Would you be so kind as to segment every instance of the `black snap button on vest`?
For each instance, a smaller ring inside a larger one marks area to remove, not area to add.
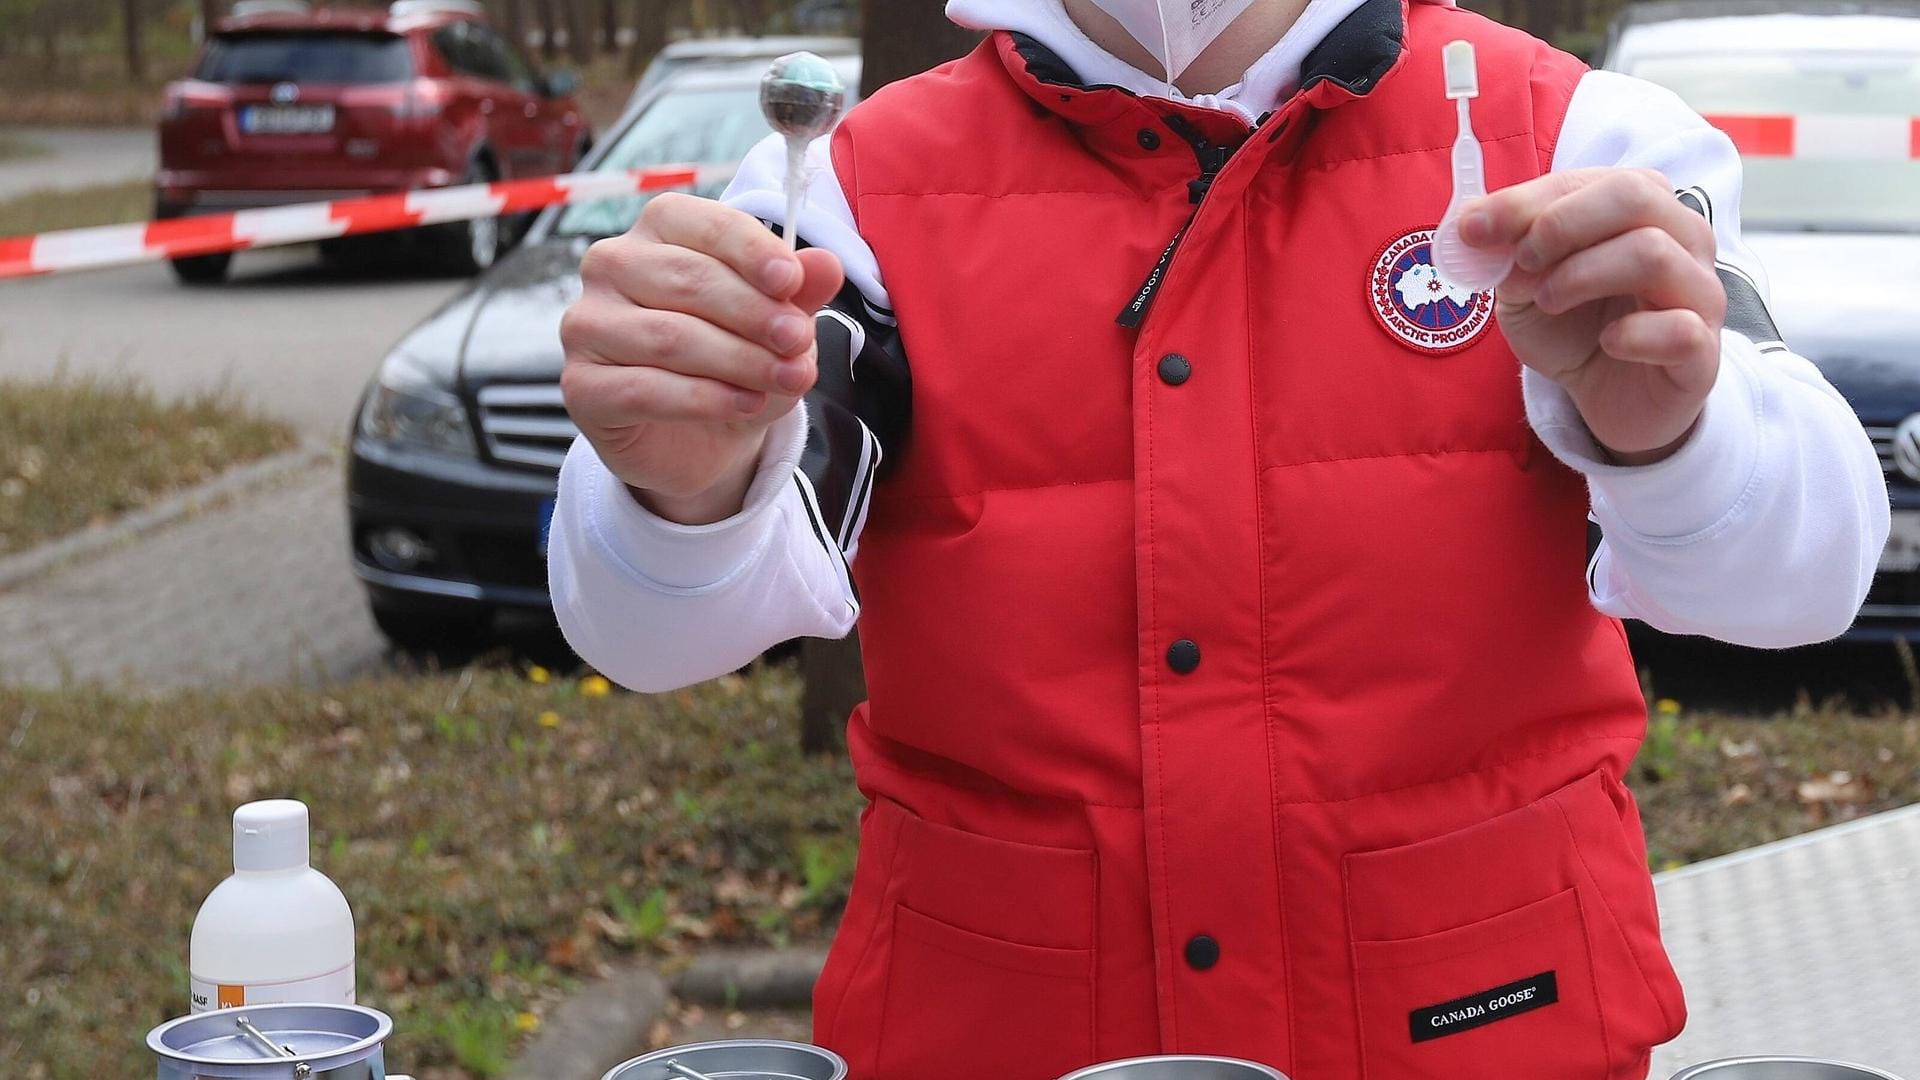
[[[1169,647],[1166,654],[1167,663],[1173,671],[1179,674],[1188,674],[1194,671],[1200,662],[1200,651],[1198,645],[1193,640],[1183,638],[1175,641]]]
[[[1150,128],[1141,128],[1137,135],[1137,141],[1142,148],[1149,151],[1159,150],[1161,144],[1160,136]]]
[[[1171,386],[1178,386],[1187,381],[1191,374],[1192,368],[1191,364],[1185,356],[1175,353],[1171,353],[1162,357],[1157,363],[1157,372],[1162,381]]]
[[[1215,939],[1205,934],[1196,934],[1187,941],[1184,950],[1185,961],[1195,971],[1205,971],[1216,965],[1220,958],[1220,947]]]

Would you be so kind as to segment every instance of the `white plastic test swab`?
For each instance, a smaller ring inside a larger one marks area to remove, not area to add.
[[[1478,293],[1496,286],[1513,268],[1511,252],[1479,248],[1466,244],[1459,236],[1458,216],[1464,205],[1487,194],[1483,154],[1471,127],[1469,101],[1478,96],[1478,83],[1473,44],[1458,39],[1443,47],[1446,97],[1457,102],[1458,134],[1452,149],[1452,196],[1434,236],[1432,255],[1435,269],[1447,282]]]

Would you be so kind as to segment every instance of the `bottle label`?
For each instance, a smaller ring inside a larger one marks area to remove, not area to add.
[[[219,983],[190,974],[191,1014],[227,1007],[275,1003],[355,1003],[354,965],[348,964],[338,969],[313,978],[277,982]]]

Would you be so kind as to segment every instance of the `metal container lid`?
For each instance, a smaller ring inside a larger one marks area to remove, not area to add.
[[[1866,1066],[1816,1058],[1777,1056],[1753,1056],[1715,1060],[1689,1067],[1674,1076],[1672,1080],[1901,1080],[1892,1074]]]
[[[607,1072],[601,1080],[686,1080],[688,1071],[717,1080],[846,1080],[848,1064],[832,1051],[809,1045],[773,1040],[732,1040],[689,1045],[652,1052],[624,1063]]]
[[[1249,1061],[1218,1057],[1175,1055],[1136,1058],[1095,1065],[1070,1074],[1061,1080],[1289,1080],[1285,1075],[1272,1068]]]
[[[378,1053],[393,1027],[390,1017],[376,1010],[353,1004],[287,1004],[240,1006],[186,1016],[164,1023],[150,1032],[146,1042],[164,1066],[191,1075],[252,1080],[273,1080],[326,1072],[363,1061]]]

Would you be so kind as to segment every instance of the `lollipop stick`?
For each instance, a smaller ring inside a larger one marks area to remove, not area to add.
[[[805,198],[807,184],[804,172],[805,143],[801,140],[789,138],[786,176],[787,216],[785,224],[785,234],[790,251],[797,249],[801,208]]]

